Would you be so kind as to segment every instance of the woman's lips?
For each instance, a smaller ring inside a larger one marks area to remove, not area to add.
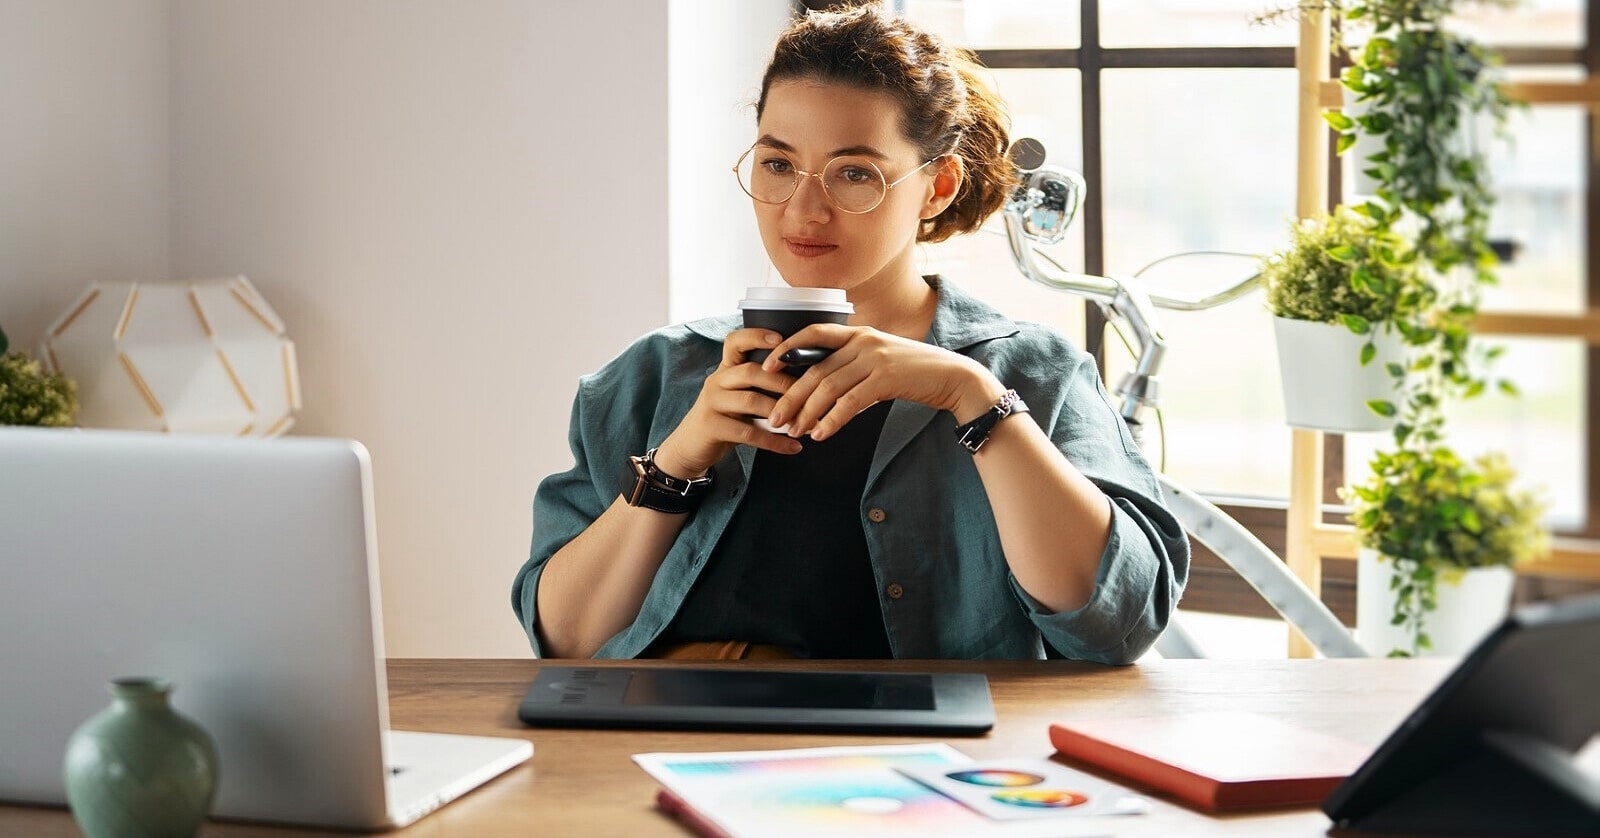
[[[785,244],[790,253],[800,258],[813,258],[825,255],[837,249],[837,245],[820,240],[804,238],[784,238]]]

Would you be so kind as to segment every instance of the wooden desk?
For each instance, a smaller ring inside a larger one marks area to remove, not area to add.
[[[398,833],[405,836],[680,836],[689,834],[652,807],[657,784],[630,761],[630,754],[659,751],[710,751],[929,741],[927,737],[877,737],[779,734],[531,729],[517,721],[515,707],[542,662],[531,660],[393,660],[388,667],[393,728],[528,738],[537,750],[530,761]],[[1374,747],[1449,670],[1453,662],[1437,660],[1320,660],[1164,661],[1119,668],[1064,662],[968,662],[770,663],[793,668],[880,669],[983,672],[989,677],[999,724],[986,737],[946,739],[964,753],[980,758],[1050,756],[1047,727],[1051,721],[1116,714],[1167,714],[1222,708],[1255,711]],[[1324,834],[1331,823],[1316,809],[1213,818],[1159,798],[1152,814],[1116,821],[1118,836],[1314,836]],[[64,810],[0,806],[0,835],[75,836],[80,834]],[[218,837],[341,834],[213,822],[201,834]]]

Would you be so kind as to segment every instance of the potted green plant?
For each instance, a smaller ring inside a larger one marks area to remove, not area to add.
[[[18,350],[0,355],[0,425],[72,426],[77,409],[76,388],[74,382],[60,375],[45,372],[39,363]]]
[[[1300,220],[1291,226],[1288,246],[1264,258],[1260,272],[1269,311],[1273,314],[1287,422],[1292,426],[1322,430],[1348,432],[1388,430],[1395,420],[1391,400],[1396,378],[1403,374],[1406,335],[1415,335],[1436,294],[1416,266],[1414,254],[1401,236],[1378,225],[1365,205]]]
[[[1488,454],[1468,463],[1445,445],[1377,453],[1367,480],[1345,490],[1362,549],[1358,562],[1357,622],[1361,643],[1373,654],[1412,656],[1426,653],[1462,655],[1499,622],[1508,608],[1514,585],[1513,565],[1548,553],[1549,536],[1540,523],[1547,504],[1534,493],[1513,488],[1514,472],[1501,454]]]

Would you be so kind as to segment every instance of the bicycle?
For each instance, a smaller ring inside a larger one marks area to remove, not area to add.
[[[1114,388],[1121,401],[1119,413],[1137,442],[1143,442],[1143,413],[1154,409],[1159,422],[1159,369],[1170,347],[1160,332],[1157,310],[1200,311],[1231,302],[1252,290],[1260,280],[1257,274],[1195,298],[1150,293],[1138,279],[1152,267],[1177,257],[1167,257],[1148,264],[1130,277],[1090,275],[1068,270],[1035,246],[1059,243],[1079,210],[1087,186],[1077,172],[1046,165],[1043,144],[1024,138],[1012,146],[1011,155],[1022,181],[1004,205],[1002,214],[1013,263],[1027,279],[1043,286],[1091,300],[1120,335],[1123,324],[1133,333],[1129,348],[1136,358],[1133,369]],[[1205,545],[1246,581],[1282,617],[1326,657],[1368,657],[1349,630],[1270,549],[1232,517],[1158,468],[1157,475],[1168,505],[1191,538]],[[1205,658],[1201,648],[1175,615],[1155,646],[1165,658]]]

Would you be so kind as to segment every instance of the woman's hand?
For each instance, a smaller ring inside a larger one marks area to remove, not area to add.
[[[858,413],[880,401],[900,398],[954,413],[958,422],[968,421],[985,411],[1006,389],[982,364],[955,352],[867,327],[820,324],[807,327],[774,347],[761,369],[776,372],[783,366],[779,356],[795,347],[826,347],[834,350],[830,356],[810,368],[778,398],[767,420],[776,428],[788,423],[791,436],[809,435],[819,441],[837,432]]]
[[[750,350],[779,346],[781,339],[779,333],[758,329],[741,329],[730,333],[724,341],[722,362],[705,381],[695,402],[681,422],[658,447],[655,462],[661,470],[672,476],[687,479],[702,475],[739,443],[783,454],[797,454],[802,448],[797,440],[761,429],[751,424],[751,418],[770,415],[777,400],[759,390],[782,394],[797,381],[776,367],[769,369],[744,359]]]

